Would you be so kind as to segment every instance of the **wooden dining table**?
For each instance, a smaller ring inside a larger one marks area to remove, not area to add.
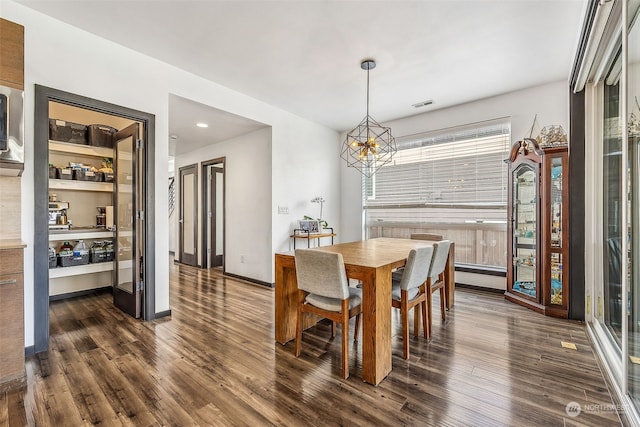
[[[391,341],[391,293],[392,271],[405,265],[410,249],[433,245],[431,241],[391,238],[377,238],[333,245],[311,249],[315,250],[342,253],[348,278],[360,280],[362,284],[362,315],[363,319],[362,350],[362,379],[371,384],[377,385],[389,374],[392,368]],[[283,345],[295,338],[298,292],[295,269],[295,257],[293,252],[275,254],[275,340]],[[454,246],[452,243],[445,271],[445,287],[449,309],[453,304],[454,286]],[[304,329],[312,326],[320,319],[305,315]]]

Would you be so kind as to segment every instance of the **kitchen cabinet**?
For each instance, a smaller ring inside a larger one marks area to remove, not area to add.
[[[0,85],[6,86],[20,90],[24,90],[24,27],[20,25],[4,19],[0,17],[0,58],[3,58],[0,62]]]
[[[0,349],[0,392],[21,386],[25,382],[24,335],[24,294],[23,271],[23,244],[19,241],[0,240],[0,326]]]
[[[505,295],[507,299],[547,315],[566,318],[568,314],[568,303],[570,290],[568,276],[568,170],[568,145],[564,144],[539,145],[536,140],[527,138],[514,144],[510,153],[509,161],[508,252],[507,289]]]

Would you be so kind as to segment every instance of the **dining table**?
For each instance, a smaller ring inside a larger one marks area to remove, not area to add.
[[[383,237],[310,249],[343,254],[347,278],[361,281],[362,289],[362,367],[361,374],[363,381],[375,385],[379,384],[392,370],[391,334],[391,303],[392,271],[405,265],[411,249],[434,245],[431,241]],[[295,252],[275,253],[275,341],[284,344],[295,338],[298,295],[295,267]],[[454,300],[454,245],[452,241],[444,274],[447,309],[452,307]],[[303,328],[306,329],[316,324],[320,318],[313,316],[305,316]]]

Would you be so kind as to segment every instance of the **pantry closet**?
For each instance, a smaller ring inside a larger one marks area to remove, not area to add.
[[[113,292],[115,305],[132,316],[147,319],[155,318],[153,282],[154,250],[153,240],[153,133],[154,119],[152,115],[36,85],[35,162],[36,205],[35,220],[35,320],[36,352],[45,350],[48,342],[48,301],[104,290]]]

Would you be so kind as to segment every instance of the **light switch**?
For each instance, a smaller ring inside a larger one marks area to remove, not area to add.
[[[289,214],[289,210],[288,206],[278,206],[278,214]]]

